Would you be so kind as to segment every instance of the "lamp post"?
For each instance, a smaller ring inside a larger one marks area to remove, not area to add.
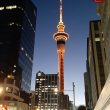
[[[75,85],[73,81],[73,95],[74,107],[75,105]]]

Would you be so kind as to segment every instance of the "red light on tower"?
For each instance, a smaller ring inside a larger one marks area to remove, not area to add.
[[[104,3],[105,0],[92,0],[96,3]]]

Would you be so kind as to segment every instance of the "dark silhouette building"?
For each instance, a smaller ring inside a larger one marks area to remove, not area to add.
[[[17,83],[16,84],[24,90],[28,92],[30,91],[31,81],[32,70],[33,60],[34,45],[35,37],[36,19],[37,10],[31,0],[0,0],[0,74],[1,74],[5,77],[9,74],[13,74]],[[3,80],[2,78],[1,80]]]
[[[104,44],[103,46],[104,40],[103,35],[101,31],[101,21],[99,20],[93,20],[95,21],[90,21],[90,29],[89,36],[87,44],[87,72],[85,74],[85,91],[86,95],[85,93],[86,101],[86,107],[88,107],[92,109],[93,110],[96,104],[102,90],[106,80],[105,76],[106,74],[104,65],[105,61]]]
[[[90,78],[89,73],[85,72],[84,75],[85,89],[85,100],[86,106],[86,110],[92,110],[92,100],[91,89]]]
[[[70,103],[69,100],[69,96],[62,93],[59,93],[58,96],[58,110],[69,110],[69,106],[70,108],[69,103]]]

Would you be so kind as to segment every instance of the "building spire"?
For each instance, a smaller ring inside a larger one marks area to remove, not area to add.
[[[59,23],[57,27],[58,28],[58,32],[64,32],[65,26],[63,23],[62,16],[62,0],[60,0],[60,19]]]
[[[60,23],[62,23],[62,0],[60,0]]]

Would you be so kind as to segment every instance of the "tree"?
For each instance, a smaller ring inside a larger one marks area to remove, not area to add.
[[[86,107],[84,105],[80,105],[77,110],[86,110]]]

